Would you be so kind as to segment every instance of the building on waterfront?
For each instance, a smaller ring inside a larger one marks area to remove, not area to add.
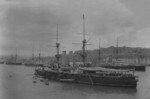
[[[118,57],[119,61],[121,61],[125,63],[126,64],[133,64],[146,65],[150,65],[150,57],[144,55],[140,55],[139,53],[139,55],[135,54],[131,55],[132,54],[128,55],[127,54],[125,55],[119,55]],[[99,60],[99,58],[98,54],[88,54],[87,59],[86,57],[86,61],[87,63],[91,63],[91,62],[96,64],[98,62],[108,62],[106,63],[116,61],[116,59],[115,55],[105,54],[101,54],[100,59],[102,60]],[[64,65],[70,63],[80,63],[82,62],[82,58],[81,58],[79,53],[73,53],[73,51],[71,51],[68,53],[67,54],[65,50],[62,54],[61,61],[62,59],[62,64]]]

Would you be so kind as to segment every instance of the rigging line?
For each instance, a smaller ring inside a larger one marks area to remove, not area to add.
[[[92,85],[93,87],[93,81],[89,73],[88,75]]]

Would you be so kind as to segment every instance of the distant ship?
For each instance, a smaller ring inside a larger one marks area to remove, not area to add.
[[[4,64],[11,65],[22,65],[22,63],[18,62],[7,62]]]
[[[40,66],[41,67],[45,65],[41,64],[36,63],[38,64],[30,63],[24,63],[25,66],[36,67]]]
[[[10,65],[22,65],[22,63],[18,61],[17,54],[17,50],[16,48],[16,53],[15,57],[11,56],[10,58],[5,61],[5,64]]]
[[[128,64],[124,64],[112,63],[103,63],[105,64],[100,64],[100,66],[106,68],[119,69],[129,69],[137,71],[145,71],[146,69],[145,70],[146,66],[145,65],[141,65],[131,64],[133,65]]]
[[[134,69],[133,71],[129,70],[124,70],[110,69],[99,67],[89,67],[85,66],[87,65],[85,60],[86,58],[85,45],[86,47],[87,42],[85,38],[85,33],[84,18],[84,14],[83,17],[83,31],[82,52],[81,57],[82,55],[83,65],[76,68],[74,67],[66,67],[68,66],[63,67],[59,62],[60,59],[59,50],[60,43],[58,43],[58,39],[57,38],[56,46],[57,50],[57,54],[55,56],[57,61],[58,62],[50,67],[39,67],[35,69],[35,75],[37,76],[41,76],[45,78],[50,80],[54,80],[62,82],[74,83],[78,83],[94,85],[112,86],[115,87],[127,87],[136,88],[138,79],[138,77],[134,75]],[[58,33],[57,31],[57,35],[58,37]]]
[[[1,60],[0,64],[4,64],[6,62],[2,61]]]
[[[119,54],[118,47],[118,38],[117,40],[117,45],[116,49],[117,47],[116,52],[116,60],[109,63],[101,63],[100,66],[106,68],[119,69],[130,69],[138,71],[145,71],[146,70],[146,66],[145,65],[131,64],[127,64],[124,62],[120,60],[119,61],[118,54]]]
[[[39,67],[45,66],[41,63],[42,64],[38,63],[25,63],[22,65],[27,66],[34,67],[38,67],[41,66]]]
[[[40,67],[44,66],[43,62],[42,64],[41,53],[39,53],[38,61],[34,63],[34,66],[39,66]]]
[[[32,66],[30,67],[34,66],[33,67],[39,66],[43,66],[43,63],[41,61],[41,54],[39,53],[38,61],[35,60],[34,55],[34,50],[33,48],[32,55],[32,59],[30,59],[30,62],[27,62],[23,64],[26,66]]]
[[[0,59],[0,64],[4,64],[5,63],[3,58]]]

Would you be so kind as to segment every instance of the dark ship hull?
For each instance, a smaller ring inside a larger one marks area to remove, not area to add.
[[[36,64],[29,63],[25,63],[24,66],[34,67],[35,65]]]
[[[42,67],[43,65],[44,64],[32,63],[25,63],[24,66],[28,66],[35,67]]]
[[[4,64],[11,65],[22,65],[22,63],[18,62],[7,62]]]
[[[0,62],[0,64],[4,64],[4,62]]]
[[[145,71],[146,70],[146,66],[144,65],[136,65],[134,66],[136,71]]]
[[[117,78],[112,76],[108,76],[103,74],[101,76],[97,75],[87,74],[71,73],[60,72],[56,71],[45,71],[38,69],[35,70],[35,75],[41,76],[45,78],[46,79],[60,81],[62,82],[75,83],[87,84],[94,85],[109,86],[117,87],[121,87],[136,88],[137,84],[137,79],[134,77],[125,77],[127,76],[121,77],[117,77]]]
[[[106,68],[119,69],[133,69],[137,71],[145,71],[146,69],[145,70],[146,66],[144,65],[131,65],[121,66],[110,65],[106,66],[100,66]]]
[[[34,64],[34,66],[41,67],[44,65],[42,64]]]

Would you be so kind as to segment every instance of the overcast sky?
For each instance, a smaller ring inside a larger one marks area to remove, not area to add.
[[[0,0],[0,47],[1,53],[8,55],[15,54],[16,47],[19,55],[31,55],[33,48],[35,54],[39,54],[39,50],[45,56],[51,55],[56,53],[55,48],[50,46],[55,45],[56,41],[56,28],[58,23],[59,41],[63,47],[61,47],[61,51],[66,50],[68,51],[73,50],[80,50],[82,45],[75,45],[71,43],[82,42],[82,37],[83,29],[82,16],[84,13],[85,17],[85,30],[87,34],[86,39],[93,45],[87,46],[87,49],[94,49],[98,48],[99,39],[101,39],[101,46],[103,47],[116,46],[116,39],[119,38],[119,46],[142,47],[150,47],[150,0]]]

